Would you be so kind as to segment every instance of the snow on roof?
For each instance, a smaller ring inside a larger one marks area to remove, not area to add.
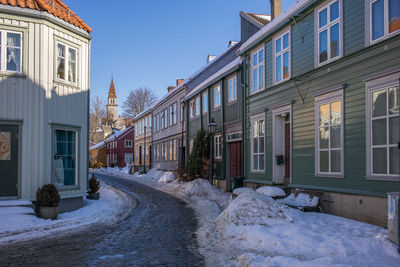
[[[135,121],[139,119],[145,115],[146,115],[150,112],[152,111],[152,110],[158,102],[157,100],[156,102],[151,105],[151,106],[140,113],[139,114],[135,116],[133,120]]]
[[[263,27],[271,21],[271,16],[269,15],[264,14],[260,14],[245,12],[241,11],[240,14],[240,16],[256,26],[261,29]]]
[[[215,82],[215,81],[228,74],[232,71],[238,66],[242,63],[242,59],[238,56],[237,58],[214,74],[200,84],[191,91],[190,93],[186,95],[185,100],[189,99],[191,97],[200,91],[204,88]]]
[[[296,3],[291,6],[286,10],[283,11],[279,16],[274,19],[261,29],[252,36],[245,42],[243,43],[237,52],[239,53],[237,54],[242,54],[245,52],[254,45],[261,39],[266,36],[279,26],[286,20],[291,17],[297,12],[308,4],[316,0],[297,0]]]
[[[90,147],[89,150],[94,150],[100,148],[105,145],[105,144],[104,140],[103,142],[101,142]]]

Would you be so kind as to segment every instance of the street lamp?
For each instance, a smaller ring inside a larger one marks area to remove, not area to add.
[[[148,127],[144,126],[144,172],[146,175],[146,132],[147,128]]]
[[[211,118],[211,120],[208,125],[210,136],[210,175],[209,180],[210,184],[213,184],[213,170],[214,152],[214,135],[216,128],[217,124],[215,123],[214,118]]]

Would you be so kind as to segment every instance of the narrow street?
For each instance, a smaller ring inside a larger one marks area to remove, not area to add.
[[[98,177],[107,183],[123,191],[139,202],[138,207],[125,219],[117,224],[105,228],[97,226],[77,233],[32,241],[0,246],[0,266],[139,266],[203,266],[203,258],[197,251],[197,241],[195,233],[197,221],[193,210],[182,201],[164,193],[135,182],[106,175],[98,175]]]

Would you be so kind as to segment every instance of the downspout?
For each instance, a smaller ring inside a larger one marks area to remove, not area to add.
[[[88,188],[89,170],[89,130],[90,124],[89,126],[90,114],[90,63],[91,57],[90,59],[91,53],[91,40],[89,40],[88,52],[88,88],[87,111],[87,152],[86,171],[86,192]]]
[[[185,164],[186,168],[188,168],[188,164],[189,150],[189,115],[189,108],[187,104],[188,103],[186,99],[184,100],[185,104],[186,112],[185,124],[186,137],[185,140]]]
[[[240,77],[241,79],[240,83],[242,91],[242,143],[242,147],[241,151],[242,157],[242,177],[245,177],[246,170],[245,157],[245,151],[246,133],[246,129],[245,125],[246,125],[247,114],[245,113],[247,97],[246,82],[246,71],[247,63],[246,65],[247,60],[247,56],[246,55],[243,62],[241,65],[241,73]]]
[[[221,98],[222,102],[221,115],[221,126],[222,148],[222,175],[221,179],[225,179],[226,182],[226,149],[225,130],[225,124],[224,126],[225,120],[225,79],[224,77],[221,81]]]

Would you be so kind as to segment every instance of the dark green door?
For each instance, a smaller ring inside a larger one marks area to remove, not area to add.
[[[17,187],[18,181],[18,126],[14,126],[0,125],[0,197],[12,197],[18,195]]]

